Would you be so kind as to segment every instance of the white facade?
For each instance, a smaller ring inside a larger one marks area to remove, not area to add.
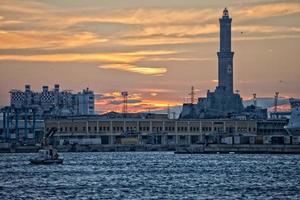
[[[79,115],[90,115],[94,114],[94,92],[90,90],[89,89],[88,87],[81,92],[76,95],[77,113]]]

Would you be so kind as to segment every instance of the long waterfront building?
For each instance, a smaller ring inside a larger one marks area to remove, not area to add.
[[[213,143],[240,144],[300,144],[300,136],[292,136],[287,133],[283,126],[287,124],[287,120],[243,120],[221,119],[182,120],[172,119],[129,119],[127,118],[105,119],[97,117],[70,117],[72,118],[49,119],[45,121],[45,133],[52,128],[57,128],[57,133],[55,136],[56,144],[87,143],[97,140],[101,145],[132,144],[138,144],[142,145],[146,144],[167,145],[187,145],[204,143],[208,142]]]

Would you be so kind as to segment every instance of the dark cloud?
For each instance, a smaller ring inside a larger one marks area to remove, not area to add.
[[[103,94],[95,94],[95,99],[98,100],[111,100],[117,98],[115,96],[109,95],[107,96]]]
[[[130,104],[141,103],[142,101],[143,100],[132,99],[130,100],[128,100],[128,104]],[[110,102],[112,103],[111,104],[115,105],[119,105],[123,103],[123,100],[114,100]]]

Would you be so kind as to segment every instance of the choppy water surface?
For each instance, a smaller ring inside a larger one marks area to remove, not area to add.
[[[27,161],[35,154],[0,154],[0,199],[6,199],[273,199],[300,199],[300,155],[240,155],[236,154],[218,155],[176,155],[169,153],[151,152],[147,153],[129,152],[118,153],[68,153],[62,154],[65,160],[63,165],[34,166]]]

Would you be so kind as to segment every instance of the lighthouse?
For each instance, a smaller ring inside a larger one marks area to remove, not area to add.
[[[220,27],[220,48],[218,54],[217,52],[218,60],[218,84],[219,88],[222,88],[228,94],[233,94],[233,58],[234,52],[231,51],[231,24],[232,20],[229,16],[229,13],[226,7],[223,11],[223,13],[222,18],[219,19]]]
[[[244,108],[241,96],[233,91],[233,59],[234,53],[231,49],[231,24],[232,20],[229,15],[227,8],[225,8],[221,18],[219,18],[220,30],[220,45],[218,53],[217,51],[218,61],[218,84],[215,91],[211,92],[209,89],[207,92],[207,96],[198,98],[197,104],[183,104],[182,111],[179,118],[226,118],[243,112]]]

